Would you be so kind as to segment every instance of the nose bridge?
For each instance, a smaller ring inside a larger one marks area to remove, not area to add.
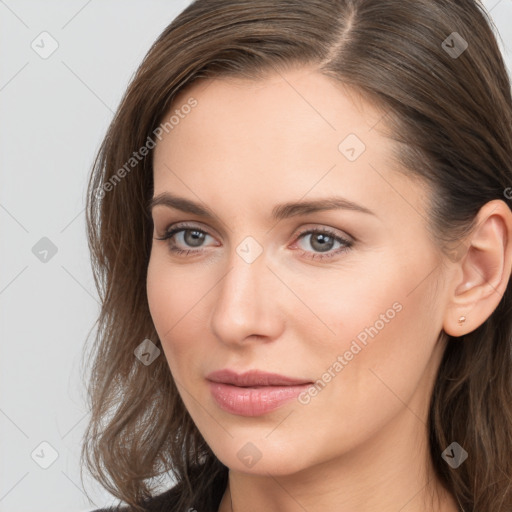
[[[252,248],[249,241],[244,241],[234,248],[230,255],[227,272],[219,284],[219,290],[212,316],[212,329],[218,338],[225,342],[239,342],[252,335],[265,336],[274,336],[278,322],[275,304],[272,299],[275,298],[271,282],[271,273],[267,266],[267,262],[263,251],[253,260],[254,253],[250,256]]]

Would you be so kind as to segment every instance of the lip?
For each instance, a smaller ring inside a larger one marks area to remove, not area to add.
[[[228,412],[243,416],[258,416],[275,410],[296,397],[310,386],[313,382],[256,370],[251,370],[241,374],[228,369],[211,372],[207,377],[212,395],[219,407]]]
[[[230,369],[224,369],[207,374],[206,378],[211,381],[242,387],[271,386],[289,386],[307,384],[313,383],[305,379],[297,379],[274,373],[271,373],[258,370],[250,370],[240,374]]]

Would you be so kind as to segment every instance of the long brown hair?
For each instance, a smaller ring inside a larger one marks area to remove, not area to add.
[[[510,81],[496,39],[497,31],[481,3],[469,0],[196,0],[174,19],[153,44],[128,87],[96,157],[89,182],[87,201],[87,229],[95,280],[102,303],[95,343],[83,362],[92,366],[87,381],[91,418],[84,437],[81,461],[108,491],[137,510],[154,492],[153,484],[163,475],[171,474],[180,486],[177,511],[194,506],[206,511],[211,505],[213,483],[224,482],[227,470],[209,448],[184,407],[163,355],[146,366],[133,353],[146,338],[161,347],[147,304],[146,279],[153,227],[146,205],[153,194],[152,151],[133,161],[134,155],[154,143],[162,123],[171,130],[168,118],[173,98],[197,79],[228,75],[259,79],[269,71],[281,71],[292,65],[315,65],[318,71],[356,90],[385,113],[379,125],[396,143],[396,168],[423,179],[430,189],[429,229],[435,242],[449,257],[473,225],[478,210],[492,199],[509,200],[512,183],[512,102]],[[510,512],[512,508],[512,289],[510,282],[497,308],[479,328],[448,344],[437,376],[429,413],[430,451],[434,468],[444,486],[459,500],[466,512]],[[470,454],[458,469],[451,469],[440,455],[455,440]]]

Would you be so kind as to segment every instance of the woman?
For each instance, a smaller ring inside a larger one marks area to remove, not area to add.
[[[419,0],[196,0],[170,24],[150,49],[125,95],[100,149],[88,189],[88,229],[96,279],[103,302],[88,391],[92,413],[82,452],[84,464],[104,487],[134,510],[248,512],[259,511],[504,512],[512,510],[511,268],[512,264],[512,103],[510,82],[488,18],[480,4],[471,1]],[[165,492],[156,491],[155,477],[172,474],[177,484]]]

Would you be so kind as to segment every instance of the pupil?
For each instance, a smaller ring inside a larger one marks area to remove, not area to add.
[[[192,243],[189,243],[189,239],[186,240],[187,244],[194,246],[198,246],[201,244],[203,237],[204,234],[197,231],[188,231],[189,235],[191,235],[191,239],[190,239]]]
[[[316,235],[316,237],[313,237],[313,241],[312,245],[314,246],[317,241],[320,245],[316,248],[323,252],[325,252],[331,249],[333,240],[329,235],[321,234],[321,233]]]

